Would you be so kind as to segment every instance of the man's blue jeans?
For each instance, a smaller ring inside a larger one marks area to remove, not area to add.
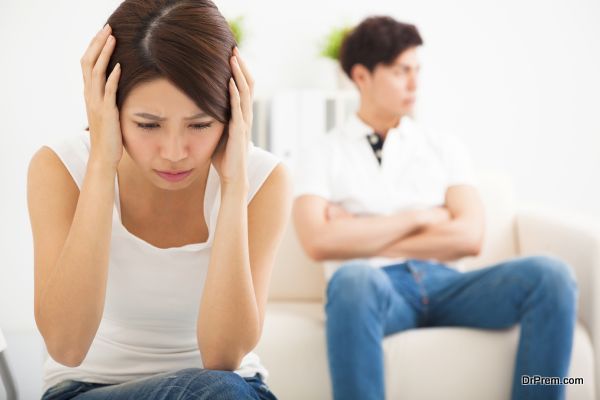
[[[435,326],[456,326],[486,329],[504,329],[520,323],[521,328],[512,389],[512,399],[565,399],[565,385],[521,385],[521,375],[538,375],[550,377],[564,377],[568,374],[576,315],[577,286],[572,273],[567,265],[557,259],[538,256],[511,260],[494,266],[468,272],[460,272],[436,262],[413,260],[381,268],[373,268],[357,260],[344,264],[334,274],[328,284],[326,310],[326,327],[329,365],[335,399],[382,400],[385,396],[382,341],[385,336],[412,328]]]
[[[240,400],[244,399],[261,400],[276,400],[275,396],[263,382],[258,374],[251,378],[243,378],[233,372],[202,369],[198,368],[188,368],[177,371],[164,373],[120,384],[111,385],[95,383],[90,383],[68,380],[60,383],[50,388],[44,393],[42,400],[65,400],[69,399],[84,400],[167,400],[173,399],[184,400]]]

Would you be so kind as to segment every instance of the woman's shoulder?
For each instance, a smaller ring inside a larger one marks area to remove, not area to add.
[[[46,145],[42,145],[33,155],[29,163],[28,170],[29,183],[37,181],[46,184],[51,182],[53,187],[66,187],[73,188],[76,184],[69,169],[58,153],[50,146]]]
[[[267,155],[263,154],[262,156],[271,160],[270,168],[263,173],[260,180],[254,180],[249,176],[250,191],[248,197],[249,215],[251,219],[261,221],[261,223],[268,221],[275,223],[279,220],[283,221],[290,210],[292,187],[293,184],[291,174],[286,164],[270,153],[263,150]]]
[[[60,156],[63,153],[75,153],[79,156],[86,158],[88,157],[90,148],[90,140],[89,133],[85,131],[81,131],[70,135],[57,137],[47,141],[44,145],[50,148]]]
[[[249,187],[248,203],[251,200],[274,170],[279,169],[277,170],[285,169],[280,158],[268,151],[250,143],[250,146],[248,154],[248,170],[247,168]],[[276,167],[280,164],[280,168]]]
[[[248,159],[249,167],[256,167],[257,165],[268,164],[276,164],[282,160],[274,154],[260,147],[255,145],[251,141],[249,144]]]
[[[81,132],[65,137],[60,137],[49,141],[43,145],[39,152],[48,152],[53,153],[53,156],[59,160],[69,173],[79,188],[82,186],[88,159],[89,158],[90,140],[89,136],[87,132]]]
[[[71,223],[76,207],[80,191],[70,172],[55,152],[49,146],[42,146],[33,155],[29,163],[27,174],[27,201],[31,224],[34,236],[40,237],[48,236],[49,232],[55,233]]]

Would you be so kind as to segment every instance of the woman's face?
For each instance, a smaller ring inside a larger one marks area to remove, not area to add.
[[[133,88],[125,99],[120,111],[120,121],[124,144],[127,152],[145,177],[157,187],[168,190],[178,190],[189,186],[207,166],[223,132],[224,124],[205,113],[182,91],[166,79],[162,78],[140,84]],[[167,174],[170,172],[186,172],[180,175]]]

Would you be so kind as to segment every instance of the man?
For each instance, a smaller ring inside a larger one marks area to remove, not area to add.
[[[483,207],[475,185],[465,148],[452,136],[432,134],[420,128],[410,117],[415,102],[419,67],[416,50],[423,42],[416,28],[387,17],[372,17],[365,20],[346,37],[340,55],[341,66],[360,91],[360,106],[343,127],[327,134],[321,141],[300,154],[294,209],[294,220],[299,238],[306,252],[314,259],[326,262],[327,289],[326,324],[329,365],[335,399],[383,399],[385,395],[382,342],[384,337],[407,329],[430,326],[459,326],[489,329],[501,329],[522,323],[512,391],[512,399],[563,399],[565,388],[561,385],[521,386],[521,375],[567,377],[576,315],[577,286],[570,269],[561,261],[546,257],[519,258],[470,272],[460,272],[453,263],[465,256],[477,255],[481,248],[484,229]]]

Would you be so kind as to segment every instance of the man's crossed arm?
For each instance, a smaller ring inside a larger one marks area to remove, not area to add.
[[[317,196],[307,195],[301,196],[294,202],[293,217],[300,242],[310,257],[319,261],[331,259],[346,259],[378,256],[435,259],[442,261],[454,260],[465,256],[478,254],[482,244],[484,228],[484,217],[483,206],[476,189],[471,186],[461,185],[451,187],[447,190],[445,207],[435,207],[430,209],[403,211],[392,215],[382,216],[355,216]]]

